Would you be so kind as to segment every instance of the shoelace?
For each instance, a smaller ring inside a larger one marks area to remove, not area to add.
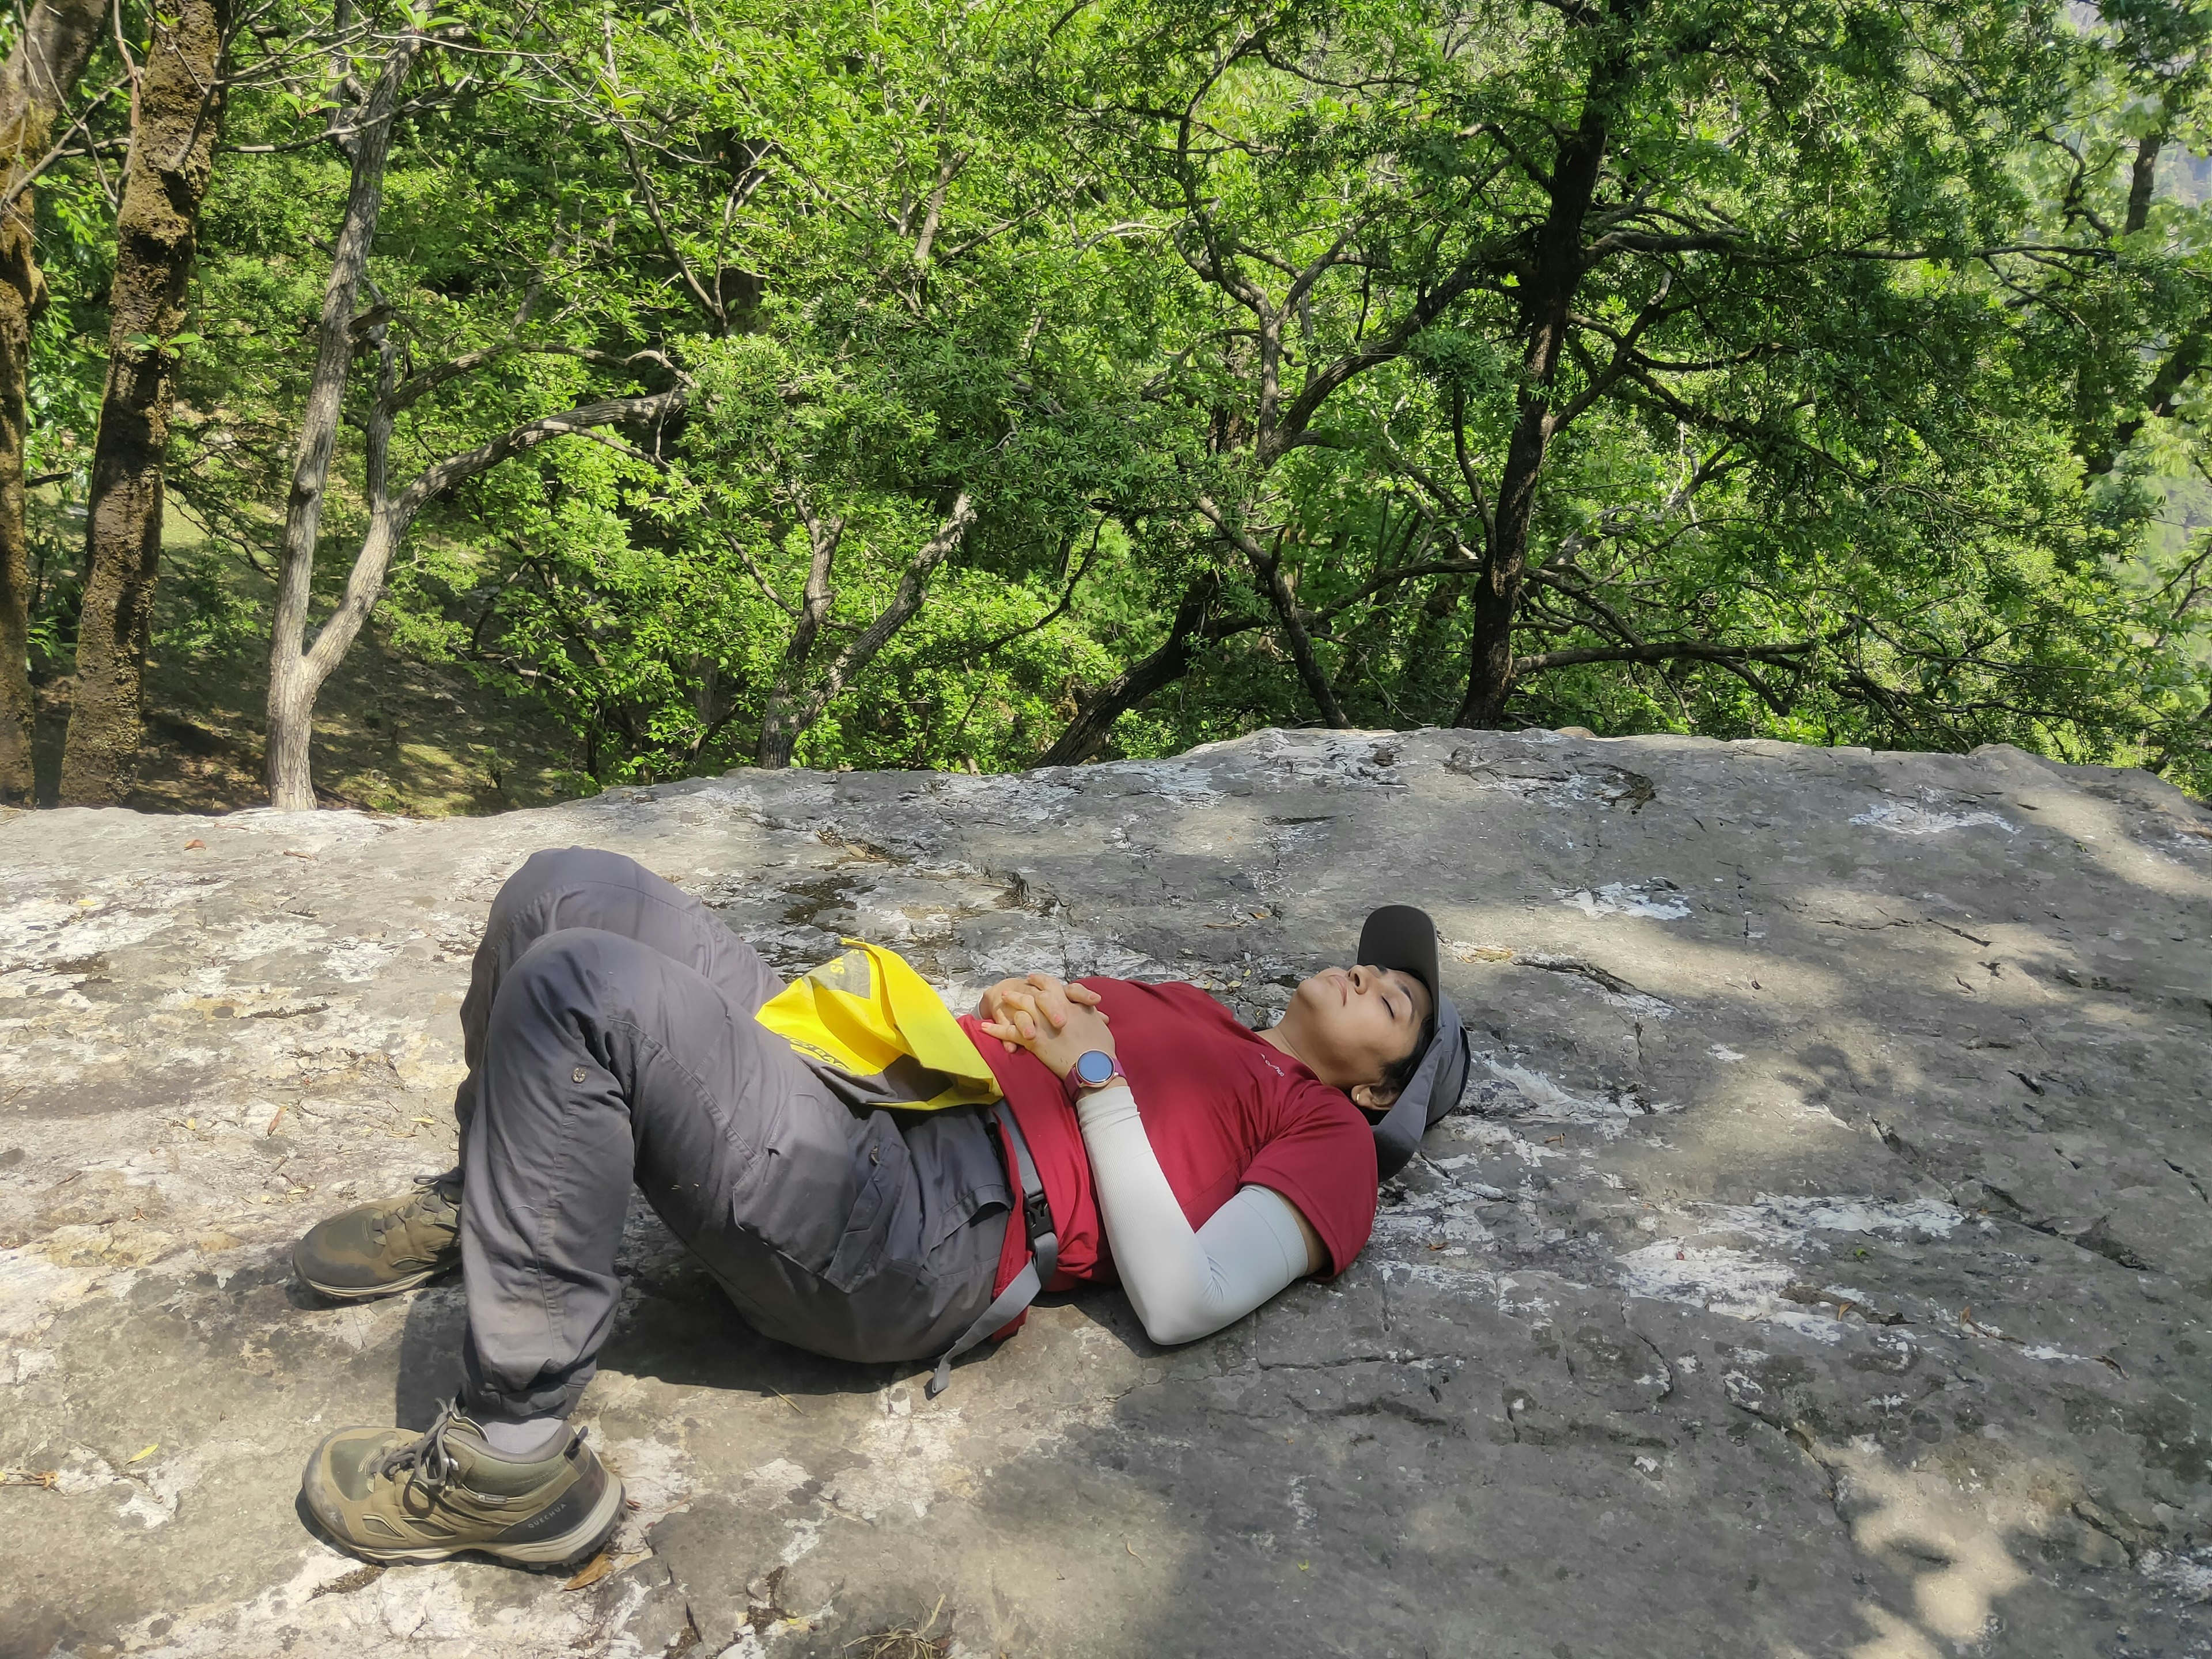
[[[376,1218],[371,1224],[373,1237],[379,1245],[392,1229],[430,1209],[447,1212],[456,1207],[445,1191],[442,1183],[445,1177],[438,1176],[419,1176],[414,1178],[418,1192],[404,1204]]]
[[[447,1443],[447,1434],[457,1419],[456,1401],[443,1404],[431,1428],[413,1442],[380,1455],[369,1469],[373,1479],[395,1475],[404,1470],[410,1488],[419,1480],[433,1498],[441,1493],[451,1480],[456,1462]]]
[[[453,1478],[456,1461],[447,1443],[447,1435],[459,1419],[458,1401],[445,1401],[430,1429],[413,1442],[380,1455],[370,1468],[371,1478],[381,1478],[406,1471],[410,1487],[419,1480],[433,1498],[441,1494]],[[581,1443],[588,1431],[576,1430],[575,1441]]]

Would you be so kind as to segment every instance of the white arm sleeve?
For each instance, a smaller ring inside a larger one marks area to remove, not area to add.
[[[1308,1253],[1297,1212],[1285,1198],[1267,1188],[1245,1185],[1198,1231],[1192,1231],[1149,1142],[1133,1096],[1125,1085],[1117,1085],[1085,1095],[1078,1103],[1078,1115],[1091,1163],[1100,1212],[1123,1286],[1151,1340],[1164,1346],[1187,1342],[1215,1332],[1250,1311],[1307,1273]]]

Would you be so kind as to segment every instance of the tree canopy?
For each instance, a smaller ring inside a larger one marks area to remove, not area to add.
[[[646,8],[237,0],[182,330],[134,346],[113,325],[120,180],[143,43],[169,14],[125,5],[28,170],[44,294],[28,338],[29,674],[58,682],[75,667],[100,397],[117,350],[156,353],[176,400],[167,427],[164,641],[261,662],[339,656],[363,623],[399,653],[447,665],[561,736],[570,790],[753,764],[990,769],[1171,750],[1269,724],[1561,726],[1948,750],[2003,740],[2068,759],[2137,764],[2212,792],[2211,4],[1936,0],[696,0]],[[333,398],[327,482],[301,514],[316,397]],[[375,193],[357,282],[342,280],[365,190]]]

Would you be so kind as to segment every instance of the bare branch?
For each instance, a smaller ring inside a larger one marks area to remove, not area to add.
[[[1664,302],[1672,287],[1673,273],[1669,271],[1662,277],[1656,294],[1647,302],[1618,345],[1610,364],[1603,370],[1591,376],[1582,392],[1562,408],[1546,412],[1546,437],[1555,436],[1596,402],[1634,366],[1644,366],[1635,350],[1636,343],[1655,321],[1664,314]]]
[[[870,662],[892,635],[913,616],[921,605],[928,580],[939,563],[962,542],[976,516],[970,495],[964,490],[959,494],[944,526],[914,555],[892,599],[875,621],[839,655],[811,701],[816,713],[829,704]]]
[[[720,296],[718,278],[716,292],[710,294],[702,283],[689,259],[678,249],[669,229],[656,192],[637,153],[636,147],[626,127],[617,124],[617,132],[624,148],[629,169],[664,250],[702,311],[714,321],[719,332],[727,332],[728,319]]]
[[[1194,505],[1227,542],[1243,552],[1262,590],[1273,608],[1301,675],[1329,726],[1347,730],[1350,725],[1328,678],[1322,673],[1309,633],[1298,612],[1294,598],[1282,574],[1279,553],[1261,545],[1247,531],[1231,520],[1203,492],[1194,498]]]
[[[959,493],[945,521],[910,559],[893,597],[876,618],[840,653],[822,678],[803,692],[784,690],[782,679],[764,721],[757,754],[757,763],[768,768],[787,765],[797,738],[872,661],[884,644],[920,608],[933,571],[964,538],[976,515],[970,495],[963,490]],[[827,546],[834,548],[834,536],[817,529],[802,497],[794,495],[794,503],[807,523],[814,555],[800,630],[810,654],[816,632],[827,620]],[[804,662],[792,670],[794,684]]]
[[[1712,251],[1732,246],[1744,235],[1741,231],[1728,228],[1701,234],[1664,235],[1634,230],[1611,230],[1601,236],[1586,249],[1583,258],[1586,266],[1593,266],[1617,252],[1667,253]]]
[[[690,394],[686,387],[657,394],[607,399],[578,406],[526,422],[464,453],[450,457],[423,471],[393,502],[393,513],[408,521],[432,498],[506,460],[554,439],[611,426],[653,426],[663,423],[684,408]]]
[[[1470,252],[1445,278],[1420,295],[1392,327],[1369,343],[1343,355],[1308,377],[1301,390],[1283,411],[1272,430],[1261,435],[1260,459],[1264,465],[1303,441],[1307,427],[1330,394],[1359,374],[1399,356],[1413,337],[1437,318],[1455,299],[1472,287],[1487,267],[1480,252]]]
[[[1807,641],[1773,646],[1735,646],[1690,641],[1671,641],[1634,645],[1568,648],[1516,659],[1515,678],[1549,669],[1591,663],[1655,663],[1680,659],[1728,663],[1751,660],[1790,664],[1798,657],[1814,649],[1817,641]]]

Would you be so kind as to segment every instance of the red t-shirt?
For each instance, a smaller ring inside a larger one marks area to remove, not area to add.
[[[1377,1201],[1377,1163],[1370,1124],[1342,1091],[1321,1084],[1309,1069],[1241,1024],[1221,1004],[1194,985],[1087,979],[1111,1021],[1118,1061],[1129,1080],[1149,1141],[1188,1222],[1197,1230],[1244,1184],[1260,1185],[1283,1195],[1311,1223],[1328,1254],[1330,1276],[1343,1272],[1370,1236]],[[1061,1080],[1026,1049],[1011,1054],[970,1015],[960,1020],[1003,1091],[1038,1165],[1059,1241],[1059,1267],[1047,1290],[1115,1277],[1079,1121]],[[1025,1266],[1030,1252],[1016,1206],[994,1290],[1002,1290]]]

